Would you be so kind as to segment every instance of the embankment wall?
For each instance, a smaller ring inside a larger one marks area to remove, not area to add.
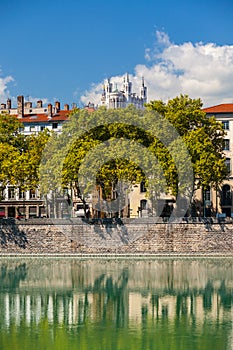
[[[82,222],[70,223],[63,222],[55,223],[32,223],[20,221],[21,222],[0,223],[0,255],[7,254],[107,254],[187,254],[231,254],[233,251],[233,223],[224,224],[184,223],[175,223],[171,224],[165,223],[158,224],[158,223],[135,222],[123,224],[87,224]]]

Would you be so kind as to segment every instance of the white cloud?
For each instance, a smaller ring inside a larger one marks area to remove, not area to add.
[[[6,99],[10,96],[10,93],[8,89],[8,84],[13,81],[14,81],[13,77],[12,76],[9,76],[5,77],[0,77],[0,101],[4,103],[5,103]],[[1,70],[0,72],[1,74]]]
[[[158,29],[155,34],[156,36],[156,42],[160,45],[162,45],[166,47],[166,46],[170,46],[171,43],[168,34],[162,31],[158,31]]]
[[[84,95],[81,96],[81,102],[86,105],[90,102],[95,104],[96,105],[100,105],[102,90],[103,92],[103,83],[104,82],[95,84],[93,83],[90,90],[86,90],[84,94]]]
[[[196,43],[186,42],[178,45],[171,42],[166,33],[157,31],[155,44],[153,48],[146,48],[145,55],[148,64],[138,64],[134,69],[135,74],[130,76],[133,83],[133,89],[135,93],[139,92],[139,86],[141,82],[141,77],[144,76],[146,84],[148,88],[148,101],[156,99],[161,99],[165,101],[180,94],[187,94],[193,98],[201,98],[205,106],[209,106],[221,103],[233,102],[233,45],[227,45],[219,46],[213,43]],[[102,83],[94,84],[81,98],[82,102],[87,103],[90,101],[96,104],[100,103]],[[119,81],[123,82],[123,76],[111,77],[111,82]]]

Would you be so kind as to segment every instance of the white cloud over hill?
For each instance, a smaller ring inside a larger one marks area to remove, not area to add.
[[[134,69],[134,74],[129,76],[133,83],[133,91],[138,93],[142,76],[144,76],[146,86],[148,87],[148,101],[156,99],[161,99],[165,101],[180,94],[187,94],[194,98],[201,98],[205,106],[215,105],[221,103],[233,102],[233,45],[226,45],[220,46],[213,43],[209,43],[205,44],[201,42],[197,43],[186,42],[178,45],[171,42],[167,33],[156,31],[156,40],[153,48],[147,48],[145,51],[146,64],[138,64]],[[86,104],[90,101],[96,104],[100,104],[103,82],[99,83],[93,84],[90,90],[81,97],[81,101]],[[112,82],[117,84],[120,89],[122,85],[123,76],[110,77]]]

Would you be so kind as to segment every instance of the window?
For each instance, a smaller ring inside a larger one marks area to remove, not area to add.
[[[202,194],[203,198],[203,204],[205,201],[209,202],[210,200],[210,187],[208,186],[206,190],[204,190]]]
[[[39,217],[46,217],[46,210],[44,206],[43,207],[39,207]]]
[[[54,129],[58,128],[58,123],[53,123],[52,125],[52,129]]]
[[[4,200],[5,199],[4,188],[2,187],[0,187],[0,200]]]
[[[224,142],[224,150],[230,150],[230,140],[229,139],[225,139]]]
[[[231,159],[230,158],[226,158],[225,163],[226,166],[229,174],[231,171]]]
[[[15,188],[11,187],[9,187],[8,190],[8,199],[15,199]]]
[[[146,192],[145,182],[143,180],[140,184],[140,192]]]
[[[37,207],[36,206],[33,206],[29,207],[29,217],[31,218],[35,218],[37,215]]]
[[[20,216],[21,216],[25,217],[26,215],[26,206],[21,206],[17,208],[18,214]]]
[[[34,126],[30,126],[30,132],[36,132],[36,127]]]
[[[203,191],[202,195],[203,205],[203,216],[206,217],[210,217],[211,215],[211,206],[212,204],[211,199],[211,195],[210,186],[209,186],[204,190]]]
[[[36,198],[36,190],[35,189],[31,189],[30,192],[30,199],[32,199]]]
[[[43,126],[41,126],[40,129],[42,131],[46,128]]]
[[[5,207],[0,207],[0,218],[4,218],[5,216]]]
[[[25,199],[25,191],[22,191],[20,188],[19,190],[19,199]]]
[[[147,200],[141,200],[140,203],[141,210],[143,210],[147,209]]]
[[[222,121],[222,125],[224,130],[229,130],[229,121]]]

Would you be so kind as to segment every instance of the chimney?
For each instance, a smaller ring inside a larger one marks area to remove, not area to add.
[[[11,109],[11,99],[8,98],[7,101],[7,108],[8,110]]]
[[[1,109],[6,109],[6,104],[2,103],[1,104]]]
[[[55,107],[58,113],[60,110],[60,102],[58,101],[55,102]]]
[[[37,103],[37,108],[42,108],[43,107],[43,103],[42,100],[38,100]]]
[[[67,111],[69,111],[69,105],[67,104],[64,105],[64,110]]]
[[[72,109],[76,109],[77,108],[77,104],[76,103],[72,103]]]
[[[52,104],[48,104],[48,118],[52,118]]]
[[[17,108],[18,118],[22,118],[24,115],[24,96],[18,96],[17,99]]]
[[[25,108],[32,108],[32,102],[31,102],[27,101],[29,102],[25,102]]]

